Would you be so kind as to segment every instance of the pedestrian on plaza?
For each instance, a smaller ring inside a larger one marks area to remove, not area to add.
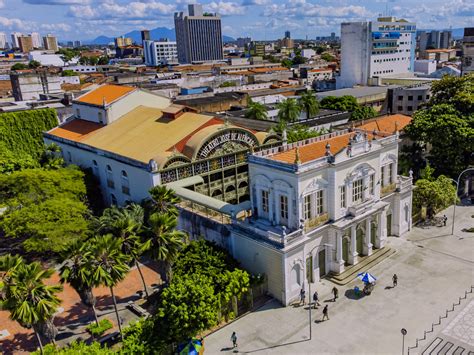
[[[304,307],[305,303],[305,292],[304,288],[301,288],[300,293],[300,306],[302,302]]]
[[[322,321],[326,320],[325,319],[325,317],[328,321],[329,320],[328,311],[328,305],[325,305],[324,309],[323,310],[323,314]]]
[[[317,305],[320,306],[318,293],[316,290],[313,295],[314,306],[315,310],[317,307],[316,307]]]
[[[448,219],[446,215],[444,215],[443,218],[443,223],[445,227],[447,224],[447,219]]]
[[[395,273],[392,278],[393,284],[393,288],[397,286],[398,278],[398,277]]]
[[[332,290],[333,296],[333,302],[335,302],[338,297],[338,289],[334,286]]]
[[[236,348],[237,346],[237,339],[236,332],[234,331],[231,336],[231,340],[233,344],[233,348]]]

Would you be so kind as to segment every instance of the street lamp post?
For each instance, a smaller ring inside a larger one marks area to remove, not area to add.
[[[315,246],[308,252],[307,256],[311,257],[311,269],[308,273],[308,270],[306,271],[307,275],[308,286],[309,298],[309,303],[308,301],[309,307],[309,338],[311,341],[312,337],[312,310],[311,301],[312,297],[311,290],[311,286],[313,267],[312,268],[313,262],[313,258],[312,254],[314,250],[315,249],[319,247],[320,246]],[[306,262],[306,267],[308,267],[307,264]]]
[[[402,339],[402,355],[404,355],[404,340],[406,333],[407,335],[407,330],[404,328],[401,329]]]
[[[453,180],[455,179],[450,179],[452,180],[456,183],[456,187],[455,200],[454,204],[453,213],[452,230],[451,235],[455,234],[454,233],[455,216],[456,208],[458,193],[459,186],[460,180],[463,174],[468,171],[474,171],[474,168],[468,168],[464,170],[459,174],[457,181]]]

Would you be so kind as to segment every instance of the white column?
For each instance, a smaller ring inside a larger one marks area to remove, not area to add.
[[[343,259],[342,250],[342,231],[336,231],[336,251],[335,272],[341,274],[344,270],[344,265],[345,263]]]
[[[365,229],[366,229],[364,245],[363,246],[363,251],[364,255],[370,256],[372,253],[371,234],[371,217],[369,217],[366,221]]]
[[[269,220],[273,225],[276,222],[274,218],[275,204],[275,192],[273,188],[271,188],[268,190],[269,192],[268,202],[269,206]],[[277,220],[278,222],[278,216],[276,216]]]
[[[381,218],[381,214],[377,214],[376,217],[377,225],[377,229],[375,239],[375,248],[381,248],[380,243],[380,241],[382,233]]]
[[[387,215],[386,210],[383,210],[380,216],[380,221],[379,226],[380,224],[380,229],[379,240],[380,248],[383,248],[385,244],[385,242],[387,235]]]
[[[356,241],[356,225],[352,225],[351,228],[351,246],[350,250],[348,263],[352,265],[357,264],[358,258],[357,258]]]

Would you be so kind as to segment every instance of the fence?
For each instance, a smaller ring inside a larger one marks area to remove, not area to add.
[[[424,333],[423,338],[416,338],[416,342],[415,346],[411,347],[408,347],[408,355],[410,354],[410,351],[419,347],[421,341],[426,340],[426,336],[428,333],[432,333],[434,331],[434,327],[437,326],[441,325],[441,320],[447,318],[449,313],[454,311],[456,306],[460,305],[462,300],[466,299],[468,294],[473,293],[474,287],[474,286],[471,286],[469,291],[465,291],[464,295],[463,297],[459,297],[457,303],[453,303],[451,309],[446,309],[445,315],[441,316],[440,315],[437,323],[432,323],[431,328],[430,330],[425,330]]]

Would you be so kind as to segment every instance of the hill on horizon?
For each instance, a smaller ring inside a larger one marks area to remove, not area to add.
[[[165,27],[159,27],[154,29],[150,30],[150,38],[153,40],[158,40],[164,38],[166,38],[172,41],[176,40],[175,32],[174,28],[170,29]],[[84,41],[85,44],[91,44],[102,45],[107,44],[114,41],[114,37],[110,37],[101,35],[92,40]],[[131,38],[133,42],[137,43],[141,43],[141,33],[139,30],[135,30],[122,35],[122,36]],[[223,41],[225,42],[234,41],[235,39],[231,37],[223,35]]]

